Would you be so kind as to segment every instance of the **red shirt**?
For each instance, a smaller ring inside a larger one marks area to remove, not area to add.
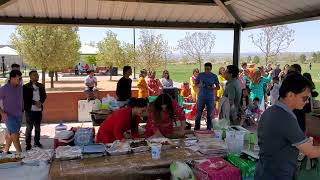
[[[132,108],[122,108],[112,113],[101,125],[98,132],[96,140],[97,143],[101,143],[105,144],[114,142],[116,140],[120,140],[124,139],[124,132],[125,132],[131,129],[131,126]],[[139,136],[138,132],[134,133],[130,132],[134,138],[140,137]],[[138,130],[138,126],[139,120],[137,119],[136,129]]]
[[[154,116],[154,109],[152,106],[149,110],[149,114],[146,126],[145,137],[147,138],[155,134],[158,129],[160,131],[162,135],[166,136],[172,134],[173,132],[173,120],[170,119],[168,111],[162,112],[161,116],[162,116],[161,122],[157,124],[155,121]],[[175,118],[176,121],[185,121],[185,115],[182,108],[180,107],[176,101],[173,101],[173,105]]]
[[[149,91],[149,96],[159,96],[161,92],[160,86],[160,82],[154,79],[150,78],[148,78],[147,81],[147,83]]]

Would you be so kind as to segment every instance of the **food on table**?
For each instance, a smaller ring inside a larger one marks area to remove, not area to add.
[[[140,141],[134,141],[130,143],[130,147],[133,148],[135,148],[143,146],[148,146],[147,142],[144,140]]]
[[[82,155],[82,151],[81,147],[77,146],[59,146],[56,150],[56,158],[59,159],[63,160],[74,159],[80,158]]]

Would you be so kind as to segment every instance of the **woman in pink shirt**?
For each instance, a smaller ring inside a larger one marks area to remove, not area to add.
[[[149,74],[147,81],[148,88],[149,92],[149,96],[159,96],[161,92],[161,88],[162,86],[160,81],[158,80],[160,79],[155,79],[156,73],[155,71],[150,71]]]

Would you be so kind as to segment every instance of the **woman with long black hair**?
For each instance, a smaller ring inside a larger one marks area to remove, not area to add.
[[[180,137],[184,136],[185,122],[185,115],[182,109],[178,104],[176,101],[172,100],[172,98],[167,94],[162,94],[157,97],[157,98],[154,103],[150,105],[148,118],[146,128],[145,134],[146,138],[152,136],[156,134],[162,135],[169,138],[173,138]]]
[[[142,116],[146,112],[148,103],[149,102],[145,99],[141,98],[135,99],[137,98],[131,98],[129,102],[129,107],[120,109],[112,113],[101,125],[98,132],[96,140],[97,143],[102,143],[104,144],[111,143],[116,140],[124,140],[125,138],[123,134],[127,131],[130,130],[133,138],[138,138],[139,136],[138,129],[138,125]]]

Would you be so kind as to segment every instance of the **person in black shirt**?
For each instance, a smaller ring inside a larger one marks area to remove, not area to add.
[[[118,81],[117,85],[116,94],[118,98],[118,101],[126,101],[130,99],[132,95],[131,91],[132,79],[131,81],[130,77],[132,74],[132,70],[130,66],[124,66],[123,71],[123,77]]]
[[[26,118],[26,149],[27,151],[31,149],[32,148],[31,143],[31,136],[33,127],[35,127],[34,145],[37,147],[42,148],[42,146],[40,142],[40,135],[41,131],[40,127],[42,119],[42,117],[43,105],[47,97],[44,85],[38,82],[39,78],[37,71],[33,70],[29,73],[30,78],[30,82],[24,85],[23,87],[23,91],[24,107]]]

